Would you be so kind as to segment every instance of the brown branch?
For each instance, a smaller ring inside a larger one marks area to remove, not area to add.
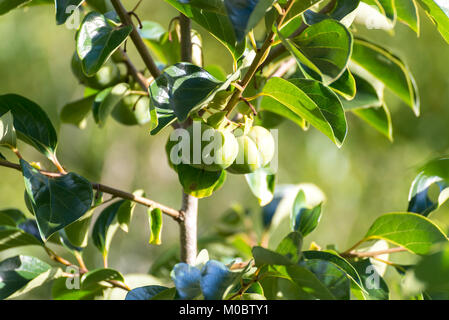
[[[119,52],[121,56],[122,62],[126,64],[129,73],[146,93],[150,84],[148,80],[145,77],[135,66],[129,58],[127,54],[127,53],[122,50],[117,51]]]
[[[343,257],[348,258],[359,258],[376,257],[380,255],[388,254],[393,253],[404,252],[408,250],[402,247],[395,247],[393,248],[377,251],[368,252],[364,252],[352,251],[339,254]]]
[[[198,198],[192,196],[184,192],[183,191],[182,200],[182,207],[180,211],[179,228],[180,226],[180,251],[181,261],[185,262],[188,264],[193,265],[195,262],[197,254],[197,230],[198,208]],[[181,45],[181,57],[182,61],[192,63],[192,51],[191,28],[191,22],[185,15],[181,14],[179,17],[179,21],[181,30],[181,35],[180,39]],[[184,122],[183,126],[189,125],[189,122]]]
[[[124,199],[132,201],[145,206],[154,208],[158,208],[165,214],[169,216],[178,221],[183,219],[181,212],[177,210],[164,205],[144,197],[137,196],[131,193],[116,189],[115,188],[98,183],[92,183],[93,190],[98,190],[111,195]],[[21,167],[20,165],[3,160],[0,159],[0,166],[22,171]],[[61,173],[48,172],[50,171],[39,170],[40,173],[48,177],[55,178],[65,175]]]
[[[132,32],[131,32],[130,36],[140,55],[146,66],[153,77],[157,78],[161,73],[154,61],[148,49],[143,40],[140,36],[128,12],[124,7],[120,0],[111,0],[111,2],[120,19],[123,24],[132,26],[133,28]]]
[[[79,267],[75,265],[58,255],[52,250],[44,245],[44,248],[51,260],[66,266],[68,267],[72,267],[78,269]],[[110,283],[111,285],[115,287],[120,288],[126,291],[131,291],[131,289],[124,283],[119,281],[113,280],[107,280],[106,282]],[[79,272],[80,276],[88,272],[87,268],[85,268],[84,263],[80,267]]]
[[[296,65],[296,59],[292,57],[287,60],[283,62],[273,74],[271,74],[270,78],[273,77],[283,77],[290,69]]]
[[[185,16],[184,14],[180,14],[179,19],[180,26],[181,32],[180,42],[181,44],[181,59],[182,61],[192,63],[192,51],[191,28],[191,23],[190,19]]]

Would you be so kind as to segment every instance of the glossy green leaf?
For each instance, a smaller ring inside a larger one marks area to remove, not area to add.
[[[101,281],[109,281],[113,280],[117,281],[124,282],[124,278],[122,274],[115,270],[107,268],[98,269],[92,270],[83,275],[81,282],[82,289],[87,289],[92,287],[99,286]]]
[[[276,176],[273,174],[269,168],[258,168],[255,172],[245,175],[246,180],[252,192],[258,199],[260,206],[264,206],[271,202],[273,199],[274,192],[276,180]]]
[[[148,211],[150,230],[150,235],[149,244],[160,245],[162,241],[161,240],[161,235],[163,223],[162,212],[160,209],[157,208],[152,210],[150,208]]]
[[[104,98],[101,95],[102,100],[98,105],[97,110],[95,110],[95,119],[99,126],[102,127],[105,125],[106,121],[109,116],[124,97],[126,96],[130,89],[128,84],[124,83],[121,83],[116,85],[106,92]]]
[[[304,251],[303,254],[306,259],[311,260],[315,259],[324,260],[333,264],[343,271],[362,291],[366,292],[364,285],[360,276],[355,268],[347,261],[336,253],[329,251]]]
[[[269,265],[290,265],[294,264],[290,258],[280,253],[278,253],[262,247],[257,246],[252,249],[253,258],[254,256],[256,266],[262,266],[266,264]]]
[[[178,0],[178,2],[184,4],[188,4],[195,8],[202,9],[206,11],[210,11],[218,13],[226,16],[226,12],[224,4],[224,0]]]
[[[86,125],[86,119],[92,109],[92,108],[96,95],[93,95],[86,97],[67,104],[63,107],[61,111],[60,116],[62,122],[72,124],[80,128],[80,129],[84,129]]]
[[[79,219],[90,209],[93,198],[92,184],[84,178],[75,173],[70,173],[60,177],[54,178],[46,177],[23,160],[20,161],[25,182],[26,191],[31,200],[31,204],[35,213],[41,236],[45,241],[54,233],[69,225]]]
[[[81,6],[84,1],[85,0],[55,0],[56,12],[56,21],[58,25],[64,24],[66,21],[74,12],[79,6]]]
[[[349,110],[353,109],[375,107],[381,107],[383,103],[383,85],[379,83],[373,83],[354,73],[354,77],[356,86],[356,94],[353,100],[348,101],[345,99],[341,99],[343,105],[345,110]]]
[[[266,12],[271,6],[274,2],[274,0],[224,0],[224,2],[229,19],[233,27],[234,32],[238,41],[240,42],[244,40],[247,33],[257,25],[260,20],[264,17]]]
[[[163,74],[154,81],[149,89],[150,96],[151,128],[151,134],[155,134],[173,122],[177,119],[182,122],[186,120],[190,113],[198,110],[205,106],[212,101],[216,93],[225,89],[229,86],[230,82],[236,79],[237,73],[229,77],[227,81],[223,82],[216,79],[204,69],[189,63],[179,63],[165,69]]]
[[[136,206],[136,202],[128,200],[124,200],[126,201],[121,205],[118,212],[117,213],[117,220],[121,229],[125,232],[129,232],[129,227],[131,223],[132,217]],[[139,190],[132,193],[136,196],[144,196],[144,192],[141,190]]]
[[[201,9],[193,7],[188,4],[183,4],[175,0],[164,0],[192,20],[197,23],[208,31],[222,43],[230,52],[235,62],[241,57],[245,50],[245,41],[238,43],[231,22],[227,16],[210,11],[205,11]]]
[[[308,260],[301,262],[301,266],[305,267],[311,271],[322,284],[328,288],[328,289],[336,299],[343,300],[348,300],[350,295],[350,281],[345,272],[338,267],[334,264],[328,261],[324,260],[316,259]]]
[[[133,26],[112,27],[104,16],[95,12],[90,12],[84,19],[77,34],[76,43],[77,52],[82,64],[83,72],[88,76],[94,75],[117,49],[121,46],[131,32]]]
[[[8,297],[10,299],[14,299],[41,287],[48,283],[64,277],[64,273],[62,269],[54,267],[40,274],[36,277],[30,281],[24,286],[18,290]]]
[[[8,111],[8,112],[1,116],[0,117],[0,146],[5,146],[11,148],[16,148],[16,132],[13,123],[13,117],[11,111]]]
[[[292,232],[286,236],[280,243],[276,248],[276,252],[290,259],[293,264],[298,263],[302,255],[301,249],[303,242],[303,238],[300,232]]]
[[[286,39],[280,35],[280,37],[287,49],[295,58],[300,68],[307,74],[315,78],[316,74],[326,84],[330,84],[340,77],[345,71],[351,55],[353,43],[352,35],[346,27],[335,20],[328,19],[311,26],[306,29],[298,36],[292,39]]]
[[[299,79],[291,79],[288,81],[281,78],[271,78],[266,84],[261,94],[277,100],[296,114],[307,121],[312,125],[325,134],[339,147],[343,144],[345,138],[347,133],[347,126],[344,111],[338,98],[331,90],[315,80]]]
[[[418,0],[418,2],[421,6],[426,12],[431,19],[436,25],[439,31],[445,40],[449,43],[449,8],[445,0]]]
[[[347,100],[352,100],[356,95],[357,89],[356,85],[356,81],[349,69],[346,69],[344,73],[335,81],[329,86],[333,91],[339,94],[345,98]]]
[[[37,245],[41,246],[43,244],[36,237],[28,233],[17,227],[8,225],[0,225],[0,252],[6,250],[19,247],[33,245]]]
[[[0,210],[0,218],[4,216],[12,220],[15,223],[11,226],[16,226],[23,222],[27,220],[27,219],[24,213],[21,211],[17,209],[4,209]]]
[[[354,43],[354,48],[352,56],[352,61],[365,70],[372,76],[381,82],[401,99],[411,107],[417,116],[420,114],[420,105],[419,96],[414,78],[406,66],[400,59],[381,47],[362,39],[356,39]]]
[[[32,280],[41,274],[49,270],[51,267],[47,264],[36,258],[28,256],[17,256],[6,259],[0,262],[0,299],[5,299],[23,287]]]
[[[352,262],[353,267],[355,268],[361,279],[364,285],[364,289],[366,293],[363,294],[367,300],[389,300],[389,289],[387,284],[380,274],[378,274],[375,268],[370,261],[370,259],[365,259],[358,261]]]
[[[0,15],[3,15],[14,9],[22,6],[25,4],[29,3],[31,0],[0,0]]]
[[[326,14],[316,12],[309,10],[304,13],[304,18],[307,24],[311,25],[322,21],[326,19],[333,19],[338,21],[342,21],[346,17],[355,11],[359,5],[360,0],[337,0],[334,7]]]
[[[302,266],[298,265],[286,266],[286,272],[291,280],[300,288],[306,292],[310,294],[317,299],[324,300],[335,300],[336,298],[330,290],[319,280],[315,274],[306,268]]]
[[[283,104],[272,98],[266,95],[261,101],[259,108],[260,112],[259,111],[258,116],[260,116],[261,112],[269,112],[281,117],[292,121],[305,131],[307,128],[307,123],[303,118]]]
[[[386,137],[391,141],[393,141],[393,127],[391,117],[389,110],[385,104],[383,106],[379,107],[364,108],[354,109],[351,110],[355,115],[364,121],[379,132]]]
[[[65,237],[70,243],[72,245],[78,248],[82,249],[86,247],[88,243],[88,234],[90,227],[92,219],[93,209],[92,209],[87,213],[80,219],[71,224],[64,229]]]
[[[198,198],[203,198],[211,196],[213,192],[217,191],[223,184],[226,179],[227,174],[225,170],[219,171],[215,171],[213,172],[195,168],[189,165],[181,164],[176,167],[178,175],[179,180],[183,188],[186,193]]]
[[[395,1],[395,5],[396,9],[397,17],[400,21],[407,25],[419,35],[420,31],[419,16],[417,4],[416,4],[415,0],[408,0],[406,1]]]
[[[125,300],[151,300],[159,295],[165,291],[170,290],[169,288],[163,286],[155,285],[151,285],[149,286],[148,286],[136,288],[128,292],[126,296]]]
[[[308,204],[306,200],[306,195],[304,190],[300,189],[297,195],[293,204],[291,213],[290,217],[291,227],[292,230],[300,232],[304,237],[313,231],[317,226],[321,218],[322,208],[322,203],[318,204],[317,206],[311,207]]]
[[[103,257],[107,257],[113,237],[115,234],[119,227],[119,223],[117,219],[117,216],[123,206],[128,207],[127,200],[120,200],[106,207],[100,214],[95,222],[92,233],[92,237],[94,245],[103,253]]]
[[[427,254],[430,250],[432,246],[439,242],[448,242],[448,239],[438,226],[428,219],[420,215],[412,213],[389,213],[380,217],[373,223],[363,240],[366,241],[376,239],[382,239],[405,248],[409,251],[416,254],[421,255]]]
[[[0,95],[0,117],[9,111],[11,111],[14,121],[14,126],[18,138],[37,149],[48,157],[52,157],[55,152],[57,145],[57,137],[56,132],[51,122],[45,112],[35,103],[21,96],[13,94]]]

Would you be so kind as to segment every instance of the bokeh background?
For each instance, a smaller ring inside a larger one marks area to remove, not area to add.
[[[387,102],[391,110],[394,126],[394,142],[392,143],[356,118],[349,115],[349,134],[343,147],[339,149],[314,128],[305,133],[292,123],[284,122],[279,128],[279,169],[277,181],[281,184],[313,183],[320,187],[327,196],[323,217],[317,230],[309,237],[322,246],[333,243],[340,249],[345,249],[362,237],[375,218],[383,213],[406,210],[409,187],[415,176],[417,167],[430,159],[447,153],[449,148],[449,45],[445,43],[422,11],[422,25],[420,38],[405,26],[398,24],[393,34],[378,30],[367,30],[357,25],[358,33],[390,48],[407,62],[417,81],[421,95],[422,115],[417,119],[410,108],[391,95],[387,95]],[[181,192],[176,175],[167,165],[164,147],[169,129],[156,136],[149,136],[148,127],[126,127],[118,124],[111,119],[104,129],[99,129],[90,118],[86,129],[82,130],[70,125],[61,125],[57,115],[65,103],[82,97],[83,89],[71,73],[70,60],[75,47],[74,31],[55,24],[53,6],[39,6],[33,8],[14,11],[0,18],[0,94],[13,93],[22,95],[36,102],[46,110],[59,132],[58,156],[65,167],[90,179],[126,190],[144,189],[150,198],[176,208],[180,206]],[[158,247],[148,245],[148,230],[146,209],[137,208],[129,235],[117,231],[110,255],[110,266],[125,273],[146,273],[154,260],[178,240],[178,226],[167,218],[164,222],[163,245]],[[229,175],[225,186],[212,197],[200,201],[199,234],[205,234],[224,210],[234,203],[256,210],[260,210],[243,177]],[[24,184],[20,173],[0,167],[0,208],[17,207],[27,212],[23,199]],[[138,12],[142,19],[157,21],[166,28],[176,12],[162,0],[144,0]],[[202,34],[206,65],[218,64],[230,72],[232,60],[226,50],[213,38],[197,27]],[[446,205],[431,216],[446,231],[449,226],[449,211]],[[85,254],[88,267],[101,266],[101,257],[94,247],[88,247]],[[22,143],[22,153],[28,160],[37,161],[51,168],[43,157]],[[50,298],[50,287],[44,287],[23,298]],[[46,257],[39,249],[27,248],[19,251],[34,254],[47,261]],[[139,67],[144,66],[129,43],[130,55]],[[0,252],[0,260],[18,253],[14,250]],[[125,0],[125,5],[132,8],[136,1]],[[393,297],[401,297],[392,287]],[[1,150],[8,157],[14,159],[7,151]]]

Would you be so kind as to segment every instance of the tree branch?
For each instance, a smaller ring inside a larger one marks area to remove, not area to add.
[[[149,82],[141,72],[139,72],[128,56],[127,53],[120,49],[118,52],[120,53],[122,61],[126,64],[128,71],[136,82],[137,82],[144,91],[147,92],[150,83]]]
[[[243,91],[244,91],[259,68],[268,56],[270,50],[275,38],[275,34],[272,30],[261,47],[258,51],[252,63],[244,77],[240,83],[241,89],[236,89],[224,110],[227,111],[227,115],[229,116],[239,101]],[[283,10],[283,14],[281,14],[277,20],[277,25],[281,26],[283,23],[287,14],[292,7],[295,0],[289,0],[289,1]]]
[[[388,254],[393,253],[404,252],[408,250],[402,247],[395,247],[389,249],[377,251],[365,252],[360,252],[354,251],[346,252],[339,254],[343,257],[348,258],[359,258],[376,257],[380,255]]]
[[[156,65],[147,47],[140,36],[128,12],[124,7],[120,0],[110,0],[121,21],[125,25],[129,25],[133,27],[133,29],[130,36],[140,55],[149,71],[154,78],[157,78],[161,73],[159,69]]]
[[[137,196],[131,193],[120,190],[98,183],[91,183],[94,190],[96,190],[124,199],[132,201],[145,206],[154,208],[158,208],[165,214],[169,216],[178,221],[183,221],[183,216],[180,211],[169,207],[144,197]],[[20,165],[3,160],[0,159],[0,166],[22,171],[21,167]],[[40,173],[46,176],[52,178],[56,178],[65,175],[61,173],[57,173],[41,170],[39,170]]]
[[[180,233],[180,252],[181,260],[191,265],[195,263],[197,252],[197,227],[198,205],[198,199],[183,192],[182,198],[181,219],[179,219]],[[181,57],[182,61],[192,63],[192,52],[191,29],[191,22],[185,15],[181,14],[179,17],[181,32]]]

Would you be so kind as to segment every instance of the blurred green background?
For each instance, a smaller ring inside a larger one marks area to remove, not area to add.
[[[446,153],[449,148],[449,45],[444,42],[434,27],[421,11],[422,31],[419,37],[404,25],[398,25],[393,36],[383,31],[367,30],[358,26],[358,33],[390,48],[407,62],[416,78],[421,94],[422,116],[416,119],[411,109],[391,95],[386,96],[394,124],[394,144],[349,114],[349,134],[343,147],[339,149],[321,133],[314,129],[304,133],[294,124],[285,121],[279,128],[279,161],[278,184],[313,183],[320,187],[327,196],[323,217],[318,228],[309,238],[322,246],[333,243],[340,249],[345,249],[362,237],[375,218],[383,213],[406,210],[409,187],[416,174],[416,168],[427,160]],[[83,89],[71,73],[70,60],[75,46],[74,31],[55,24],[53,6],[41,6],[22,10],[16,10],[0,18],[0,94],[14,93],[23,95],[45,108],[59,132],[59,158],[65,167],[90,179],[129,191],[142,188],[150,198],[176,208],[180,207],[181,191],[176,175],[167,165],[164,148],[169,129],[156,136],[150,136],[147,127],[127,127],[119,125],[111,119],[104,129],[98,129],[91,118],[85,131],[59,123],[58,114],[64,103],[83,97]],[[146,273],[156,257],[177,241],[178,233],[177,224],[165,218],[162,247],[148,246],[148,230],[146,210],[138,207],[128,236],[119,230],[114,238],[110,255],[110,266],[124,273]],[[200,201],[199,234],[205,234],[224,210],[234,203],[260,210],[243,177],[229,175],[224,187],[212,197]],[[0,208],[17,207],[27,212],[23,199],[24,184],[20,173],[0,167]],[[161,0],[145,0],[138,12],[142,20],[154,20],[166,27],[177,12]],[[225,48],[198,26],[203,38],[206,64],[219,64],[229,71],[231,67],[231,59]],[[449,229],[449,211],[447,206],[438,210],[432,217],[445,230]],[[51,168],[43,157],[21,143],[22,153],[26,159],[39,162]],[[101,266],[101,256],[92,246],[86,252],[87,267]],[[50,289],[45,287],[24,298],[50,298]],[[39,249],[28,248],[19,252],[30,252],[48,261]],[[129,42],[130,55],[139,67],[143,66]],[[0,253],[0,259],[17,254],[14,250]],[[136,1],[125,0],[125,5],[132,8]],[[8,158],[13,159],[12,155],[2,150]]]

